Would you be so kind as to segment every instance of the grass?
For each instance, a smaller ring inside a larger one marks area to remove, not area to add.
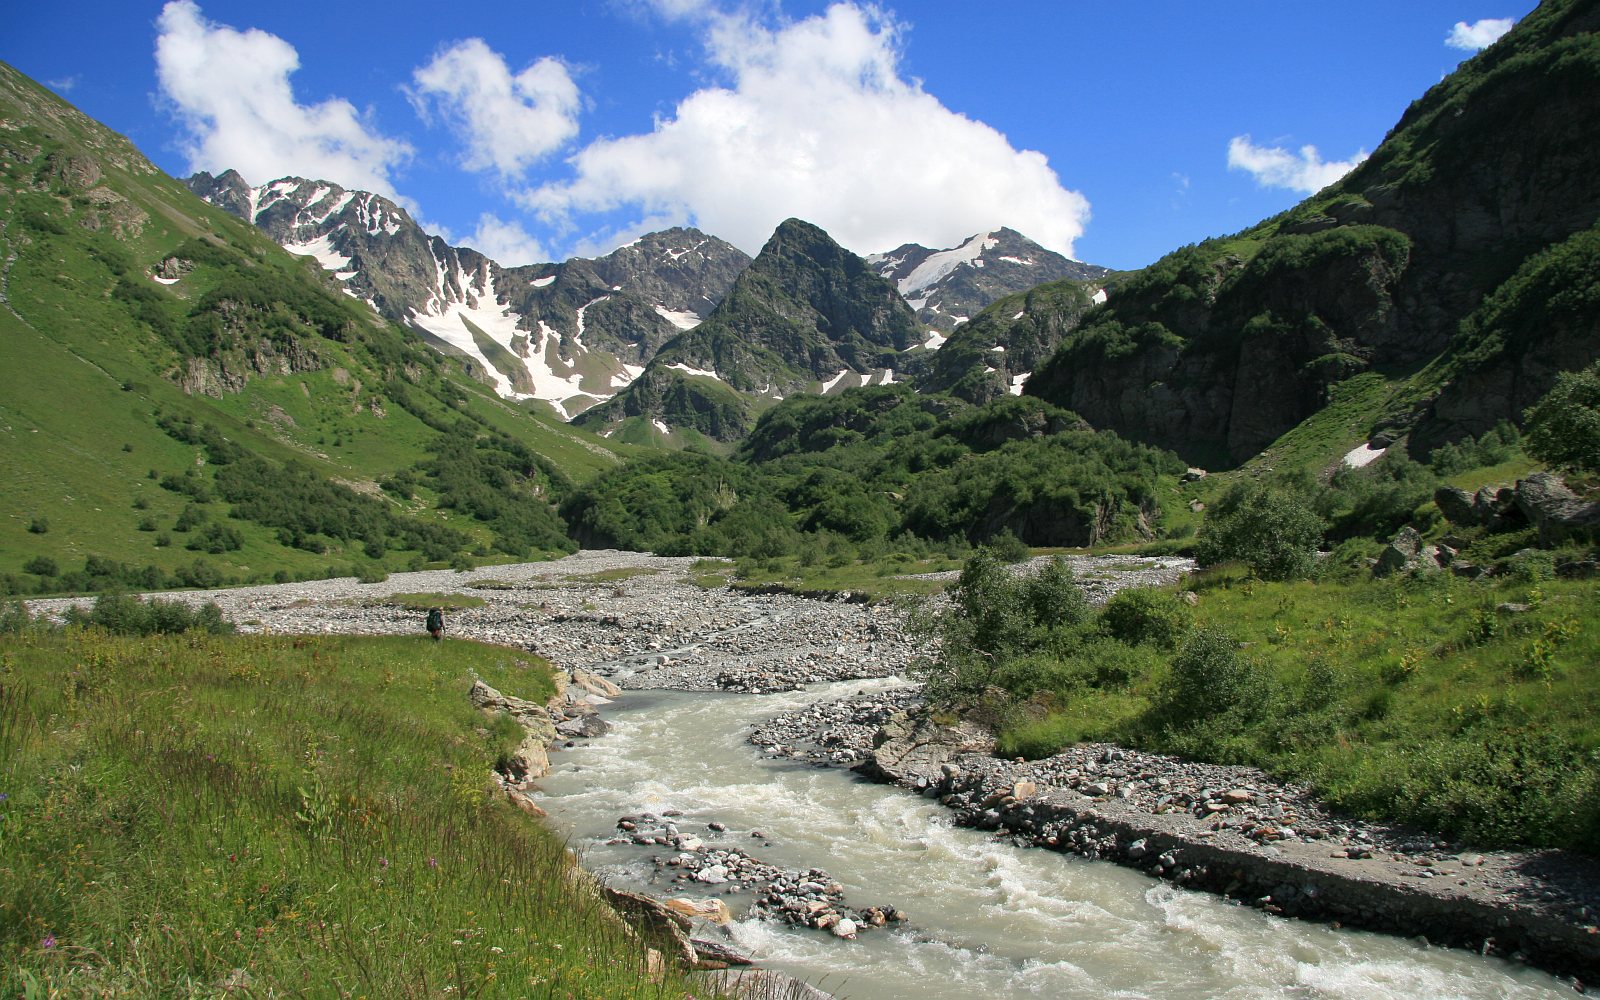
[[[483,607],[487,602],[482,598],[470,594],[422,593],[397,593],[381,599],[381,603],[415,611],[425,611],[435,607],[447,610],[463,610]]]
[[[620,567],[612,569],[598,571],[593,573],[568,575],[564,579],[569,582],[580,583],[615,583],[642,576],[655,575],[661,571],[655,568],[645,567]]]
[[[731,561],[719,559],[701,559],[690,565],[689,579],[692,584],[703,590],[717,590],[727,586],[735,574],[735,564]]]
[[[1129,657],[1133,675],[1099,687],[1082,679],[1040,692],[1001,730],[1000,753],[1042,756],[1074,742],[1107,740],[1209,760],[1257,765],[1289,779],[1311,782],[1331,803],[1371,818],[1408,821],[1490,847],[1517,843],[1600,850],[1600,582],[1593,580],[1461,580],[1444,572],[1417,578],[1267,584],[1229,568],[1200,574],[1179,586],[1199,592],[1193,624],[1220,628],[1237,641],[1253,704],[1204,720],[1178,720],[1169,710],[1174,654]]]
[[[0,640],[0,996],[201,997],[236,991],[249,996],[365,997],[682,997],[687,992],[674,973],[652,982],[643,945],[586,889],[561,841],[496,794],[489,771],[522,737],[513,722],[486,720],[465,697],[474,673],[506,692],[538,700],[552,691],[547,664],[525,653],[476,643],[394,639],[172,636],[134,639],[71,629],[55,633],[26,631]]]
[[[778,588],[802,595],[852,593],[865,595],[873,600],[891,600],[902,597],[925,596],[940,592],[945,586],[944,580],[906,579],[912,575],[960,570],[961,560],[946,558],[916,559],[899,553],[880,560],[835,558],[825,562],[809,562],[802,555],[762,560],[741,560],[734,586],[746,589]]]

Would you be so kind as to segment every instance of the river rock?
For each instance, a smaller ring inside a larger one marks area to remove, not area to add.
[[[672,897],[663,901],[663,905],[676,912],[695,920],[705,920],[717,925],[724,926],[732,922],[732,916],[725,902],[717,898],[693,899],[686,897]]]

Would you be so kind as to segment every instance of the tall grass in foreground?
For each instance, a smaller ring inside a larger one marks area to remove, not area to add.
[[[559,840],[494,794],[489,771],[521,738],[514,723],[488,721],[466,702],[472,672],[505,691],[540,699],[550,691],[547,665],[526,653],[478,644],[405,639],[178,636],[130,638],[77,628],[53,633],[29,629],[0,638],[0,997],[422,997],[655,998],[685,995],[677,978],[648,975],[646,951],[585,888]]]

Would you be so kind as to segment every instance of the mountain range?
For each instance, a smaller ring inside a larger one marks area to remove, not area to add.
[[[693,446],[731,459],[684,455],[711,494],[683,523],[733,518],[751,546],[822,527],[855,539],[963,534],[978,542],[1001,530],[1064,545],[1158,531],[1170,453],[1213,469],[1291,467],[1326,475],[1353,449],[1369,457],[1391,447],[1418,457],[1521,416],[1557,377],[1600,357],[1600,146],[1600,7],[1575,0],[1546,0],[1510,33],[1419,97],[1363,165],[1295,207],[1241,232],[1181,248],[1135,274],[1080,269],[1039,285],[1027,282],[1063,264],[1002,229],[941,252],[913,246],[862,258],[803,220],[784,221],[755,258],[690,228],[651,234],[604,257],[509,268],[427,234],[393,201],[293,177],[254,188],[232,173],[173,181],[127,142],[9,67],[0,67],[0,328],[9,356],[0,370],[0,439],[11,457],[0,477],[10,516],[0,521],[0,588],[16,593],[361,572],[569,549],[584,484],[604,479],[623,496],[603,513],[632,510],[626,471],[647,445]],[[795,483],[762,494],[762,462],[792,465]],[[741,508],[735,479],[762,504]],[[1018,287],[984,284],[1009,272]]]
[[[826,391],[893,378],[894,361],[880,350],[869,360],[859,344],[830,343],[835,334],[848,341],[861,324],[838,314],[846,298],[862,293],[870,298],[847,308],[887,308],[885,295],[864,275],[879,275],[908,303],[924,333],[888,337],[893,350],[940,347],[949,333],[996,298],[1064,277],[1093,282],[1109,270],[1071,260],[1007,228],[975,235],[953,249],[935,250],[912,243],[862,260],[836,246],[808,266],[762,267],[769,280],[746,284],[737,309],[707,330],[692,333],[728,295],[751,259],[727,242],[686,227],[649,234],[603,257],[507,268],[477,252],[426,234],[400,205],[370,192],[350,191],[330,182],[288,176],[254,188],[231,169],[220,175],[196,174],[185,182],[199,197],[258,227],[291,253],[312,256],[341,282],[346,292],[417,335],[510,399],[545,399],[563,419],[573,417],[642,382],[583,423],[634,438],[657,437],[627,418],[725,440],[742,436],[761,407],[796,391]],[[850,275],[821,310],[794,311],[795,300],[813,298],[815,289],[781,288],[785,276],[809,283],[848,257]],[[784,223],[765,252],[797,247],[802,258],[825,233]],[[694,372],[709,372],[734,393],[695,380]],[[782,318],[749,326],[752,309]]]
[[[468,247],[454,247],[424,232],[403,208],[371,192],[352,192],[327,182],[288,177],[252,188],[233,170],[216,177],[200,173],[186,181],[196,195],[257,226],[292,253],[312,256],[339,280],[348,294],[371,304],[377,314],[409,328],[431,346],[462,361],[471,373],[511,399],[545,399],[564,419],[610,397],[630,383],[664,342],[699,323],[723,296],[750,259],[731,244],[688,228],[654,233],[599,259],[507,268]]]

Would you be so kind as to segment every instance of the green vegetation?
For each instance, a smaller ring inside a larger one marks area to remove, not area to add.
[[[1269,580],[1287,580],[1305,577],[1311,572],[1323,534],[1322,520],[1294,494],[1265,485],[1238,483],[1209,509],[1196,544],[1196,557],[1202,566],[1228,561],[1244,562],[1259,577]]]
[[[380,321],[311,262],[285,253],[253,228],[199,201],[180,184],[147,169],[137,151],[8,68],[0,67],[0,110],[16,127],[0,132],[0,243],[7,260],[8,309],[0,312],[8,362],[0,372],[0,440],[11,457],[0,480],[13,517],[0,520],[0,593],[24,594],[260,582],[346,575],[375,580],[391,570],[568,552],[572,545],[554,511],[569,483],[617,463],[617,447],[530,409],[514,407],[470,379],[408,332]],[[51,563],[54,574],[28,572]]]
[[[1323,579],[1268,583],[1231,566],[1205,572],[1183,585],[1199,593],[1193,611],[1171,591],[1124,591],[1096,615],[1040,611],[1039,582],[1007,578],[993,557],[981,552],[962,574],[948,612],[925,619],[925,628],[945,642],[939,658],[923,666],[935,704],[975,711],[998,726],[1001,755],[1045,756],[1076,741],[1105,740],[1207,760],[1255,764],[1288,779],[1310,782],[1333,804],[1370,818],[1406,821],[1485,846],[1531,845],[1600,850],[1600,728],[1595,725],[1600,654],[1600,582],[1556,578],[1553,553],[1517,548],[1497,577],[1468,581],[1445,572],[1380,580],[1330,569]],[[1505,550],[1526,540],[1518,534],[1493,543]],[[1082,607],[1071,598],[1057,598],[1063,608]]]
[[[391,639],[182,636],[122,637],[94,628],[45,633],[21,623],[0,638],[0,992],[14,996],[358,995],[587,998],[682,997],[687,992],[674,973],[652,974],[643,945],[599,902],[559,840],[504,800],[489,773],[522,739],[514,722],[485,720],[466,700],[472,675],[525,698],[543,699],[552,689],[545,664],[523,652],[469,643]]]
[[[381,599],[382,603],[413,611],[426,611],[435,607],[447,610],[464,610],[485,607],[486,601],[482,598],[471,595],[449,593],[429,592],[425,593],[396,593]]]
[[[586,545],[763,560],[794,558],[809,563],[875,562],[893,551],[917,560],[1014,535],[1024,546],[1103,544],[1154,537],[1163,502],[1183,467],[1172,455],[1091,431],[1073,415],[1032,399],[1008,396],[978,407],[949,397],[920,395],[903,385],[854,389],[830,397],[796,397],[769,410],[730,459],[691,452],[650,455],[607,472],[576,489],[560,508],[574,536]]]
[[[1554,387],[1528,414],[1528,450],[1542,461],[1589,476],[1600,474],[1600,361],[1585,370],[1558,374]]]

